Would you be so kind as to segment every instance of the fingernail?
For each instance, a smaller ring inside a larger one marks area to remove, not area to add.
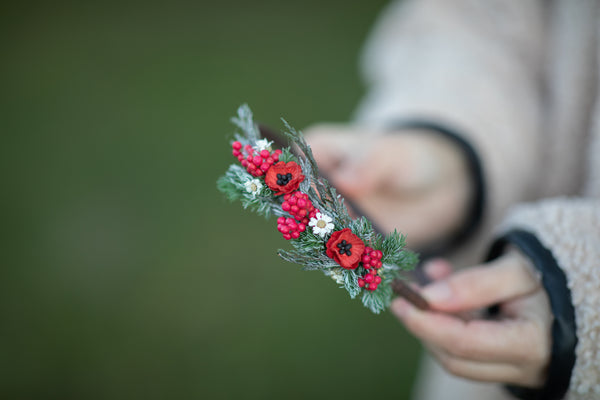
[[[425,298],[432,302],[441,302],[449,300],[452,296],[451,290],[449,286],[446,282],[435,282],[423,288],[422,293],[424,294]]]

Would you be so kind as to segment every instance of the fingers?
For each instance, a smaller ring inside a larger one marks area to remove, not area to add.
[[[433,281],[441,280],[447,277],[453,272],[451,264],[447,260],[440,258],[436,258],[427,261],[423,266],[424,271],[427,276]]]
[[[422,186],[425,181],[429,182],[439,175],[436,168],[432,169],[432,165],[437,165],[435,156],[429,153],[423,142],[423,136],[405,133],[398,135],[383,135],[382,132],[370,131],[364,128],[332,124],[323,124],[307,129],[307,140],[311,147],[316,160],[322,170],[339,190],[347,196],[357,196],[383,188],[391,193],[401,193]]]
[[[453,356],[438,348],[432,346],[427,348],[441,365],[445,369],[453,375],[469,379],[487,382],[501,382],[534,387],[543,384],[544,380],[544,374],[536,373],[518,364],[498,362],[493,363],[468,360]]]
[[[451,356],[472,361],[533,363],[540,362],[547,356],[547,344],[540,329],[540,325],[521,320],[504,320],[500,321],[480,320],[464,321],[453,316],[439,313],[425,312],[418,310],[402,299],[396,299],[392,304],[392,310],[411,332],[429,345],[442,349]]]
[[[372,189],[370,177],[372,173],[367,173],[364,167],[366,157],[368,153],[367,147],[369,143],[368,133],[359,128],[341,124],[320,124],[309,128],[305,131],[306,137],[320,170],[340,192],[347,196],[354,196]]]
[[[508,254],[483,266],[476,267],[458,272],[444,279],[427,286],[423,290],[423,294],[437,310],[451,312],[481,308],[534,292],[540,287],[540,282],[531,274],[530,269],[525,260],[512,254]]]

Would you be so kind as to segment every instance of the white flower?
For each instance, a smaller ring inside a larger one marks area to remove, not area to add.
[[[315,217],[311,218],[309,222],[309,226],[313,227],[313,233],[322,237],[322,238],[327,234],[333,231],[334,227],[332,218],[322,213],[318,212]]]
[[[259,193],[263,186],[259,179],[251,179],[247,180],[244,184],[245,187],[247,192],[251,193],[254,197]]]
[[[263,150],[268,150],[270,151],[272,143],[274,142],[270,141],[266,140],[268,139],[261,139],[256,142],[255,150],[259,152],[260,152]]]
[[[329,276],[338,284],[344,284],[344,280],[343,271],[341,268],[332,268],[329,272]]]

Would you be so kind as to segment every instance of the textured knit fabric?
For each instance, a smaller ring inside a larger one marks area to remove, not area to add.
[[[584,198],[557,198],[542,201],[538,203],[521,205],[510,211],[510,215],[503,225],[508,229],[521,228],[534,233],[546,248],[551,249],[556,260],[566,273],[576,315],[578,343],[576,350],[576,362],[573,370],[570,388],[570,398],[577,399],[583,398],[600,399],[600,314],[600,199]]]
[[[554,256],[566,274],[576,312],[578,344],[568,399],[600,399],[600,106],[597,101],[598,61],[598,2],[591,0],[566,1],[462,0],[416,0],[391,3],[383,13],[367,43],[363,59],[363,71],[369,89],[356,114],[356,124],[371,128],[386,128],[393,121],[416,118],[435,120],[461,129],[482,160],[488,193],[484,221],[477,235],[453,256],[462,265],[472,265],[481,261],[494,236],[512,228],[523,228],[535,234]],[[492,384],[477,384],[447,376],[436,366],[427,364],[426,368],[439,377],[438,386],[445,389],[422,388],[418,394],[422,399],[457,398],[497,399],[510,397]]]

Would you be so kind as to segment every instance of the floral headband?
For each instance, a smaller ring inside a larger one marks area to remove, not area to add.
[[[379,313],[390,305],[393,293],[403,296],[418,307],[424,309],[428,308],[426,301],[399,278],[401,272],[413,269],[417,262],[417,255],[405,248],[405,237],[396,231],[386,236],[376,233],[367,217],[352,219],[349,215],[343,199],[319,172],[311,151],[302,134],[283,121],[288,131],[284,133],[297,150],[295,155],[289,147],[273,150],[271,141],[261,137],[258,127],[253,121],[252,113],[247,105],[242,105],[232,121],[243,133],[235,133],[235,140],[231,143],[233,156],[240,162],[231,165],[225,174],[217,182],[218,189],[232,201],[240,200],[243,207],[266,217],[277,216],[277,229],[291,244],[292,250],[277,250],[281,259],[302,265],[304,270],[320,270],[348,292],[351,298],[361,297],[362,303],[374,313]]]

